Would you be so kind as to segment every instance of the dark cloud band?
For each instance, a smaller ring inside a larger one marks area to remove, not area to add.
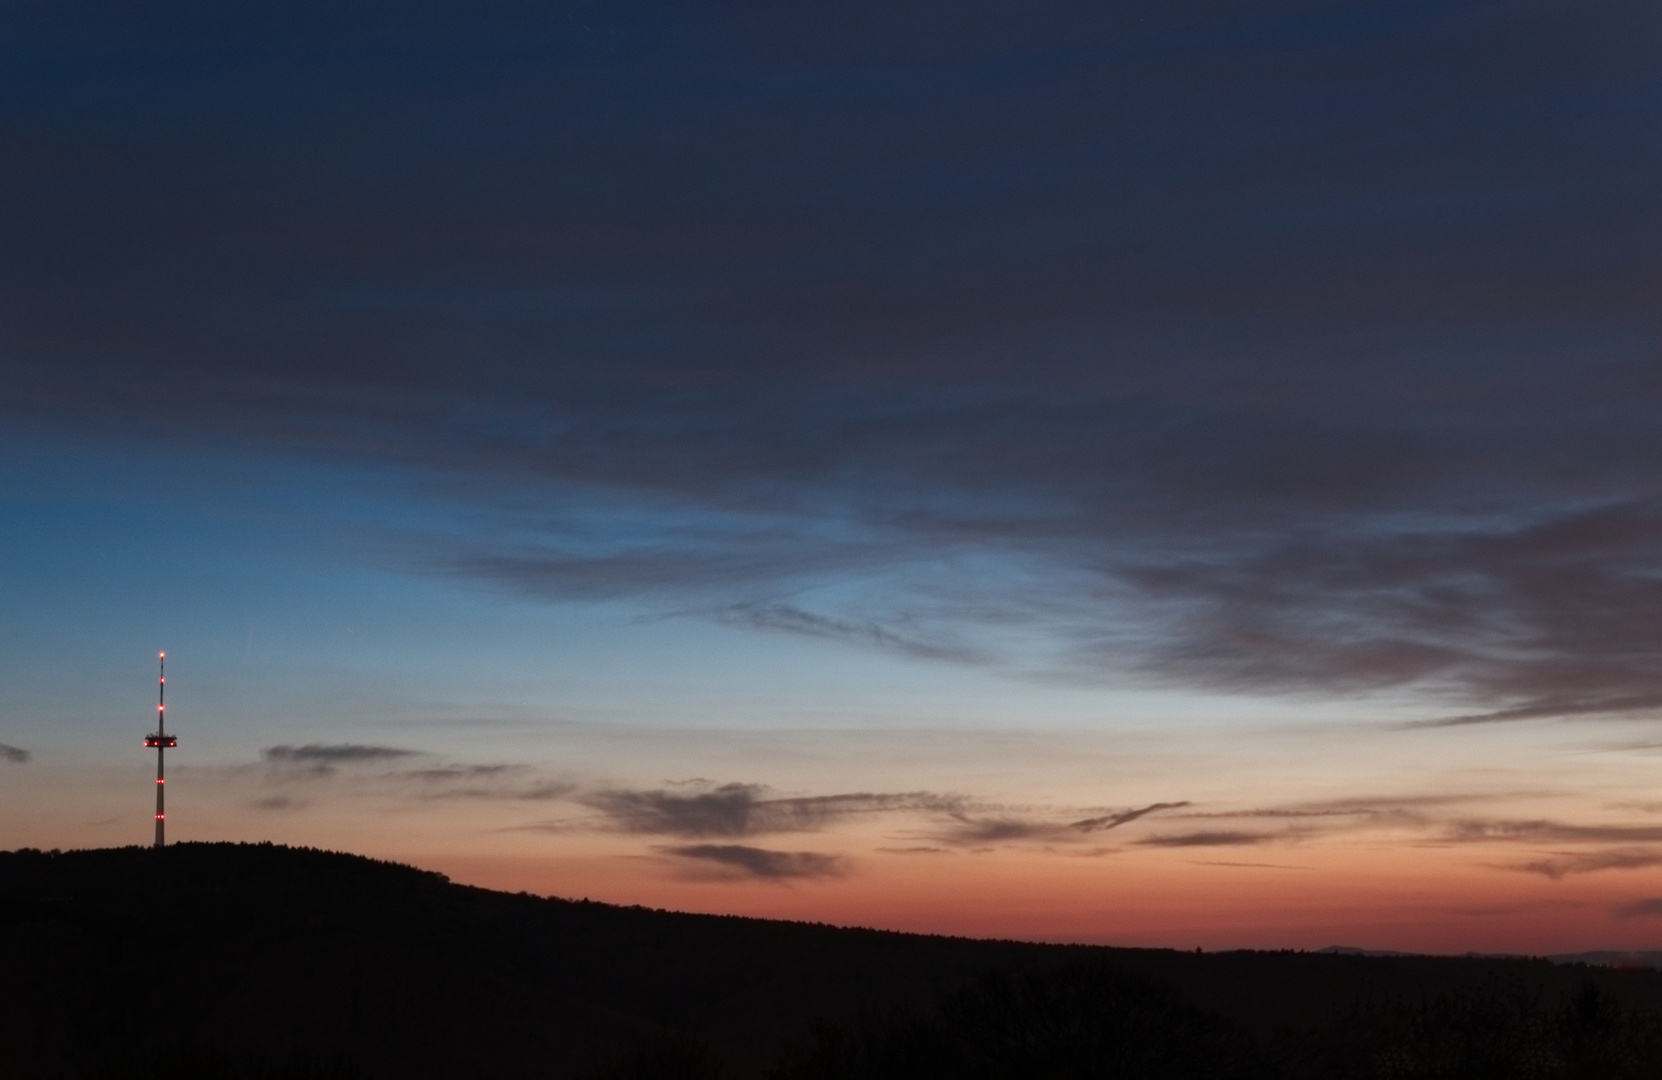
[[[282,765],[319,766],[374,764],[419,755],[418,751],[391,747],[359,744],[306,744],[301,746],[279,745],[261,750],[263,760]]]
[[[0,199],[19,208],[0,247],[0,409],[33,425],[364,468],[404,479],[399,496],[447,524],[385,545],[401,566],[555,600],[615,598],[749,627],[1044,677],[1299,695],[1419,690],[1448,724],[1651,713],[1662,706],[1662,491],[1658,179],[1654,58],[1662,49],[1662,16],[1654,3],[1161,5],[1118,3],[963,6],[948,31],[904,5],[843,16],[740,5],[698,14],[633,2],[584,10],[506,1],[402,11],[300,4],[267,14],[190,5],[6,5],[0,32],[13,47],[0,100]],[[618,804],[620,821],[686,821],[684,836],[743,836],[753,810]],[[817,810],[774,806],[774,821],[811,823]]]
[[[835,877],[843,873],[842,862],[837,856],[810,852],[781,852],[740,845],[701,844],[663,848],[666,853],[682,859],[713,865],[721,870],[760,880],[783,881],[795,879]]]
[[[958,798],[921,792],[899,794],[857,793],[801,797],[768,797],[766,786],[731,783],[692,790],[611,790],[584,796],[583,801],[604,814],[616,827],[631,833],[697,838],[708,837],[741,837],[771,833],[812,831],[849,816],[884,812],[945,810],[961,804]]]

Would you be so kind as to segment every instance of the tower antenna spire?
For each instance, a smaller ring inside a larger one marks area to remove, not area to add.
[[[159,672],[157,726],[156,731],[148,736],[145,743],[146,747],[154,747],[158,751],[156,789],[155,835],[154,846],[158,848],[165,846],[165,822],[164,795],[165,781],[163,756],[165,749],[177,745],[176,738],[165,733],[165,651],[158,654]]]

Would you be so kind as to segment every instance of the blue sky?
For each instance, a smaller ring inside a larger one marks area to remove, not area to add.
[[[0,672],[10,688],[0,843],[58,846],[138,840],[113,808],[129,780],[141,806],[152,656],[169,650],[180,734],[177,834],[329,842],[445,866],[467,878],[718,909],[875,920],[926,928],[924,853],[953,852],[965,889],[1053,868],[956,928],[1073,937],[1112,934],[1074,855],[1138,865],[1139,912],[1184,911],[1181,933],[1274,943],[1309,923],[1268,887],[1256,915],[1210,915],[1191,873],[1249,874],[1282,866],[1245,849],[1311,850],[1334,933],[1373,918],[1364,878],[1434,848],[1421,944],[1458,945],[1465,924],[1438,914],[1525,877],[1546,892],[1495,944],[1537,941],[1560,900],[1592,912],[1598,944],[1633,935],[1662,847],[1647,779],[1662,691],[1662,522],[1658,283],[1662,20],[1646,3],[915,4],[823,7],[523,4],[9,4],[0,21]],[[711,805],[741,814],[726,834],[697,822]]]

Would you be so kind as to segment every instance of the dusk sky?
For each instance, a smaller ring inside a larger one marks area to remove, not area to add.
[[[150,841],[156,653],[169,654],[169,840],[275,840],[407,861],[473,884],[625,903],[950,933],[1184,948],[1357,946],[1442,952],[1662,948],[1662,6],[1653,1],[978,3],[86,3],[19,0],[0,6],[0,830],[0,847],[105,847]]]

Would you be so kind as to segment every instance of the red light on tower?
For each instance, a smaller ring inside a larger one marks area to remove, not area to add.
[[[158,692],[158,719],[157,730],[146,738],[145,747],[158,749],[158,768],[156,786],[156,826],[154,846],[159,848],[165,846],[165,817],[163,791],[165,786],[164,769],[164,751],[177,745],[176,738],[165,733],[165,651],[158,654],[159,667]]]

